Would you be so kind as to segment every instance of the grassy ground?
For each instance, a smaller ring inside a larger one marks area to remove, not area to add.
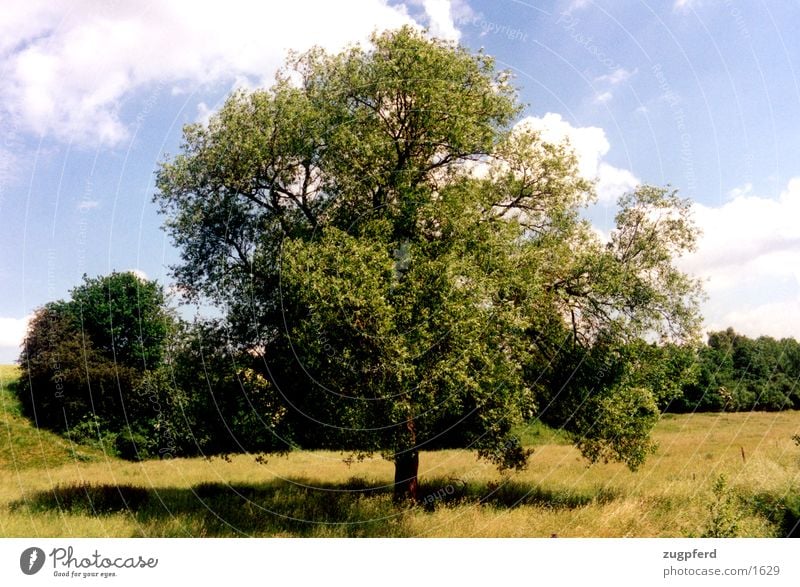
[[[398,509],[391,502],[392,465],[379,458],[346,464],[342,454],[327,452],[298,452],[259,463],[247,454],[229,459],[180,459],[134,463],[121,461],[84,447],[74,447],[59,437],[35,430],[19,413],[18,405],[7,385],[17,376],[12,368],[0,367],[0,536],[532,536],[588,537],[737,535],[742,536],[783,536],[792,531],[800,505],[800,450],[792,441],[792,435],[800,433],[800,412],[664,416],[654,434],[661,448],[636,474],[617,464],[587,465],[576,450],[564,442],[563,435],[537,426],[524,431],[525,442],[536,447],[528,470],[504,477],[466,451],[453,450],[425,453],[421,456],[422,506]]]

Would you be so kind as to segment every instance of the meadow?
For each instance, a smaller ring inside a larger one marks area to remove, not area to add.
[[[422,503],[413,507],[392,504],[393,465],[379,457],[351,461],[346,454],[322,451],[296,451],[283,456],[236,455],[229,458],[152,460],[137,463],[120,460],[97,448],[72,444],[67,439],[37,429],[22,416],[11,387],[18,374],[13,366],[0,366],[0,537],[143,537],[300,536],[323,537],[659,537],[714,536],[776,537],[800,534],[800,448],[792,438],[800,433],[800,411],[664,415],[653,434],[660,448],[637,473],[617,464],[588,464],[560,433],[535,425],[523,430],[524,442],[535,449],[527,470],[503,475],[464,449],[421,453],[420,472]]]

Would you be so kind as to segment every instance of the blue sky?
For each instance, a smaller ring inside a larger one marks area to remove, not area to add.
[[[694,201],[695,218],[704,232],[698,252],[680,261],[682,267],[705,280],[708,297],[704,307],[707,330],[731,326],[750,335],[800,336],[800,41],[795,30],[800,8],[795,2],[766,3],[731,0],[596,1],[566,0],[543,2],[458,0],[358,1],[349,9],[338,2],[296,0],[290,3],[157,1],[121,2],[80,0],[58,3],[41,0],[7,0],[0,15],[0,364],[15,359],[27,317],[43,303],[65,297],[83,276],[133,269],[170,286],[168,265],[177,260],[151,199],[157,162],[178,151],[182,124],[206,119],[233,88],[267,85],[288,49],[302,50],[316,44],[332,50],[366,39],[371,31],[412,22],[473,49],[484,48],[504,68],[514,70],[528,121],[554,141],[568,136],[580,157],[582,174],[597,180],[600,200],[591,215],[601,230],[608,230],[616,196],[640,182],[671,185]]]

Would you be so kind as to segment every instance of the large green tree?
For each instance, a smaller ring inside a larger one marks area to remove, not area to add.
[[[579,211],[593,199],[593,185],[580,178],[570,146],[547,144],[536,131],[514,123],[521,111],[509,74],[495,70],[493,59],[405,28],[373,36],[370,47],[354,47],[334,56],[317,49],[291,58],[270,89],[234,93],[207,125],[187,125],[181,152],[159,168],[156,199],[182,256],[174,275],[189,295],[218,305],[225,313],[232,342],[264,358],[259,369],[281,401],[281,431],[286,442],[364,452],[379,451],[394,461],[396,497],[416,497],[419,449],[451,446],[468,447],[503,467],[523,467],[528,454],[513,433],[514,425],[537,415],[568,428],[588,458],[618,458],[635,468],[650,448],[647,435],[656,417],[658,393],[637,377],[631,342],[654,333],[679,339],[695,336],[698,285],[675,269],[671,260],[695,242],[687,204],[666,189],[643,187],[621,201],[617,227],[608,243],[601,242]],[[598,371],[575,376],[574,367],[592,364]]]

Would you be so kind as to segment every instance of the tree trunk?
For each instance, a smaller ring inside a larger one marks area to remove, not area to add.
[[[413,419],[409,419],[406,425],[406,439],[408,448],[399,450],[394,456],[395,464],[394,501],[399,503],[408,500],[415,502],[418,500],[418,478],[419,454],[416,445],[416,433]]]
[[[401,452],[395,455],[395,467],[394,498],[395,502],[400,502],[408,500],[416,502],[418,499],[418,478],[419,454],[415,447],[404,452]]]

